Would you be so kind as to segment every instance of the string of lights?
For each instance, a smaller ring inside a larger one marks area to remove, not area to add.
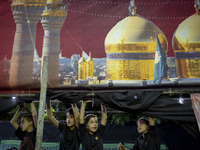
[[[85,15],[94,16],[108,18],[120,18],[122,19],[128,16],[116,16],[108,15],[100,14],[89,12],[80,11],[68,9],[68,11],[72,13],[76,13]],[[177,17],[173,16],[175,17],[161,17],[153,16],[151,17],[144,17],[147,19],[163,20],[177,20],[178,19],[182,20],[188,18],[186,17],[181,17],[175,16]]]
[[[177,5],[184,4],[194,4],[194,1],[188,1],[190,0],[184,1],[172,1],[174,2],[170,1],[172,2],[168,1],[160,2],[160,0],[153,2],[139,2],[139,1],[137,2],[136,0],[135,4],[138,5],[160,5],[175,4],[179,4]],[[87,0],[89,1],[77,0],[69,0],[67,1],[72,3],[75,2],[85,3],[92,4],[103,4],[118,5],[129,5],[129,1],[125,2],[121,2],[105,1],[93,1]]]

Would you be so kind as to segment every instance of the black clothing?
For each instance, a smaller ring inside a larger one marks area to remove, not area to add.
[[[70,128],[65,124],[59,123],[58,130],[59,128],[60,133],[60,137],[59,150],[79,150],[80,144],[80,140],[77,127],[74,127],[76,126]]]
[[[150,126],[150,127],[149,131],[144,135],[144,138],[143,135],[142,135],[138,137],[136,143],[131,150],[160,150],[160,140],[156,132],[155,127],[156,126]]]
[[[81,124],[79,125],[79,129],[82,139],[82,150],[103,150],[103,142],[102,137],[105,130],[105,126],[104,125],[100,125],[96,132],[95,133],[91,133],[87,128],[86,130],[85,124]]]
[[[15,134],[21,141],[19,148],[19,150],[35,150],[36,134],[36,129],[34,128],[32,132],[30,132],[22,131],[21,127],[19,126],[17,130],[16,129]]]

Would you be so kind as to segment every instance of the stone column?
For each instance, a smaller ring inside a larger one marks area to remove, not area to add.
[[[41,22],[44,29],[43,48],[43,56],[48,56],[48,87],[58,87],[59,75],[59,61],[60,41],[60,31],[66,18],[67,14],[67,9],[66,4],[64,4],[60,2],[47,2],[47,6],[46,6],[44,11],[43,12]]]
[[[15,20],[16,26],[16,30],[14,40],[13,49],[12,53],[10,71],[9,82],[9,86],[12,87],[31,87],[32,85],[33,71],[33,62],[34,52],[35,42],[36,28],[37,22],[38,22],[45,5],[45,0],[40,0],[40,2],[36,2],[39,0],[13,0],[11,7],[13,15]]]

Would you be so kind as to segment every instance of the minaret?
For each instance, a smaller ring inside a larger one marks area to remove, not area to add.
[[[86,73],[87,71],[87,77],[93,77],[94,63],[94,62],[91,56],[91,52],[90,51],[89,56],[87,60],[87,68],[86,66],[87,70]]]
[[[67,8],[66,4],[62,3],[61,0],[47,0],[47,6],[46,6],[44,11],[43,12],[41,22],[44,30],[43,47],[43,56],[48,56],[48,86],[51,87],[56,87],[58,86],[59,64],[59,60],[60,40],[60,31],[66,18],[67,14]]]
[[[9,83],[10,87],[28,87],[32,86],[33,70],[33,62],[34,52],[35,42],[36,28],[37,22],[38,22],[45,5],[45,1],[47,0],[28,0],[30,1],[22,0],[13,0],[12,4],[11,5],[12,12],[15,20],[16,26],[16,30],[14,40],[13,49],[12,53],[10,70]]]
[[[83,54],[82,52],[82,56],[78,62],[78,80],[86,80],[86,63],[87,63],[84,57],[83,58]]]

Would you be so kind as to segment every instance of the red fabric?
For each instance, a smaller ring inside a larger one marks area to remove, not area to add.
[[[68,0],[69,4],[70,3],[66,20],[62,28],[61,33],[61,44],[60,46],[64,57],[70,58],[72,54],[81,54],[81,47],[87,54],[92,51],[92,57],[99,58],[106,56],[104,45],[104,41],[107,34],[116,23],[129,15],[128,8],[130,0],[100,0],[96,1],[90,0]],[[135,0],[135,1],[137,8],[137,14],[141,15],[151,21],[160,28],[167,37],[169,50],[168,51],[168,56],[174,56],[172,48],[172,38],[175,31],[179,24],[188,17],[195,13],[194,4],[194,0]],[[10,5],[11,5],[11,1],[7,0],[0,0],[0,49],[1,47],[0,59],[4,58],[6,54],[9,60],[11,58],[16,25],[14,22]],[[37,26],[36,41],[36,47],[40,57],[42,53],[43,35],[43,29],[40,21]]]

